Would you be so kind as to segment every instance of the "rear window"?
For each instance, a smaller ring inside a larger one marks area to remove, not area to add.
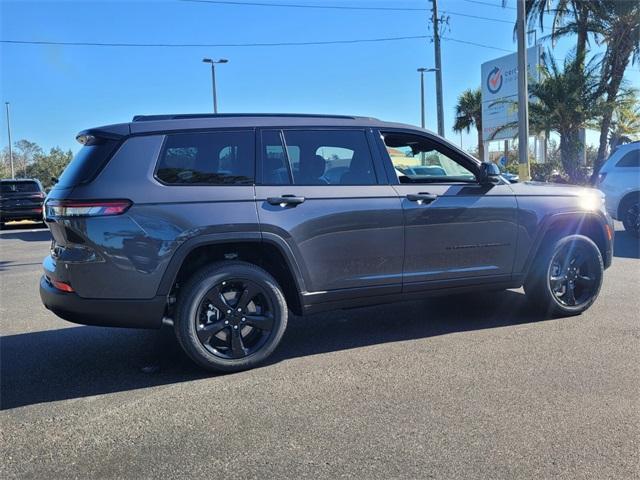
[[[178,185],[250,185],[254,183],[255,156],[254,135],[253,131],[228,131],[230,132],[186,133],[167,135],[165,143],[161,152],[156,175],[159,180],[167,184]]]
[[[83,146],[63,172],[58,181],[55,187],[64,188],[70,188],[80,184],[89,182],[95,177],[106,164],[114,151],[118,144],[118,140],[98,140],[99,143]]]
[[[618,162],[615,167],[633,167],[637,168],[640,167],[640,149],[634,149],[625,154]]]
[[[37,182],[1,182],[0,184],[1,194],[22,193],[37,193],[41,191],[40,187]]]

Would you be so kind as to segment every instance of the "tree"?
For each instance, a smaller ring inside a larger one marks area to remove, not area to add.
[[[14,143],[13,154],[16,178],[25,177],[27,176],[27,172],[28,166],[34,162],[36,157],[42,155],[42,150],[40,146],[35,143],[24,139],[22,139]]]
[[[597,72],[599,66],[593,61],[585,65],[573,54],[568,55],[561,67],[548,51],[543,57],[541,68],[541,80],[529,87],[530,96],[535,100],[529,103],[529,120],[532,131],[557,132],[560,137],[560,158],[562,166],[572,182],[577,183],[584,180],[579,163],[579,153],[582,147],[579,134],[580,130],[587,127],[600,117],[602,109],[600,78]],[[502,127],[499,131],[516,127],[518,122],[513,122]]]
[[[587,49],[589,33],[594,33],[591,23],[597,0],[557,0],[553,2],[546,0],[526,0],[526,6],[527,20],[530,25],[537,23],[541,31],[544,31],[544,15],[549,13],[553,15],[552,27],[549,37],[554,43],[564,37],[576,35],[576,58],[585,60]]]
[[[453,130],[458,133],[464,130],[468,133],[473,126],[477,131],[477,141],[479,158],[483,161],[484,151],[482,135],[482,108],[481,91],[478,87],[477,89],[467,89],[460,94],[455,108],[456,116]]]
[[[629,100],[624,100],[618,105],[614,111],[611,124],[609,140],[610,149],[612,150],[622,144],[634,141],[640,133],[640,104],[636,96],[632,94]]]
[[[597,2],[598,8],[594,16],[592,29],[598,34],[601,43],[606,44],[606,50],[602,61],[601,82],[601,89],[605,96],[604,110],[601,124],[600,139],[598,154],[594,168],[594,176],[597,175],[599,169],[606,158],[611,124],[623,82],[625,72],[630,62],[637,63],[640,59],[640,1],[601,0]]]
[[[53,178],[57,178],[61,175],[63,171],[73,158],[73,154],[71,150],[65,152],[58,147],[53,147],[48,154],[40,154],[28,168],[27,173],[29,177],[38,178],[46,189],[52,187],[54,183]]]

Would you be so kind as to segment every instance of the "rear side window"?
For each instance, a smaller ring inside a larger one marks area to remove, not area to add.
[[[2,194],[25,193],[37,193],[41,191],[41,190],[37,182],[0,182],[0,190]]]
[[[156,173],[157,178],[166,184],[179,185],[195,184],[200,185],[251,185],[254,181],[254,131],[234,131],[232,132],[184,133],[167,135],[165,143],[161,152]]]
[[[621,159],[617,162],[616,167],[631,167],[640,168],[640,149],[634,149],[625,154]]]
[[[263,183],[268,184],[329,185],[372,185],[377,183],[372,159],[365,132],[357,130],[285,130],[283,134],[284,138],[284,146],[279,132],[263,132]]]
[[[106,164],[118,145],[119,141],[115,140],[98,139],[94,144],[83,146],[63,172],[55,186],[61,188],[70,188],[80,184],[89,182],[95,177]]]

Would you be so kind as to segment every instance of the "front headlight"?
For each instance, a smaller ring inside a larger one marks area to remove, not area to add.
[[[584,191],[580,196],[579,204],[582,209],[590,211],[595,211],[603,208],[605,203],[605,197],[603,193],[599,191]]]

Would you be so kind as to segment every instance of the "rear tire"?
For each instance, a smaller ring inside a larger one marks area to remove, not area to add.
[[[597,245],[588,237],[580,235],[572,235],[550,241],[536,258],[524,286],[526,296],[534,308],[547,314],[562,316],[577,315],[588,309],[596,299],[599,293],[603,279],[604,269],[602,257]]]
[[[620,207],[621,217],[625,230],[632,235],[636,237],[640,237],[640,194],[636,194],[624,200]]]
[[[288,312],[284,296],[275,279],[267,272],[256,265],[237,261],[215,263],[196,272],[180,290],[174,326],[178,342],[189,357],[200,366],[208,370],[220,372],[233,372],[253,368],[266,360],[279,344],[286,328]]]

